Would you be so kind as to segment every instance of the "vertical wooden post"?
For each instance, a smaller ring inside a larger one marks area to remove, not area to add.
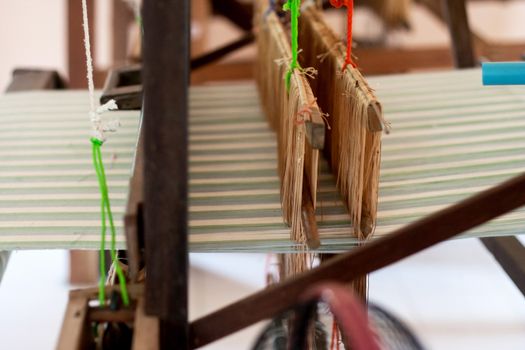
[[[448,25],[450,34],[455,64],[457,68],[465,68],[477,66],[476,58],[473,50],[471,34],[467,16],[465,0],[443,0],[444,12]]]
[[[187,281],[188,273],[187,228],[187,176],[188,171],[187,132],[189,65],[189,38],[190,4],[188,0],[146,0],[143,6],[144,39],[143,50],[144,122],[144,210],[146,267],[147,271],[145,296],[146,300],[146,313],[158,317],[160,321],[159,344],[161,349],[188,349],[188,341]]]

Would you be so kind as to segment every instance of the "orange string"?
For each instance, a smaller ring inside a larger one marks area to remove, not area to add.
[[[344,6],[348,7],[347,8],[347,49],[345,61],[342,70],[344,71],[349,64],[356,69],[356,65],[352,59],[352,30],[353,16],[354,0],[330,0],[331,5],[337,8]]]
[[[332,326],[332,330],[330,344],[330,350],[335,350],[335,345],[337,341],[336,337],[337,327],[335,320],[334,318]]]

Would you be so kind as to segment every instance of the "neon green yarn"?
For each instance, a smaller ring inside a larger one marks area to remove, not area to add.
[[[106,220],[108,218],[111,232],[111,247],[110,247],[112,262],[115,267],[120,286],[121,294],[124,305],[129,305],[129,297],[126,285],[126,280],[123,272],[117,260],[116,243],[116,231],[111,210],[106,178],[102,156],[101,149],[103,142],[96,138],[91,138],[93,163],[97,176],[101,198],[101,232],[100,255],[100,270],[99,293],[99,302],[102,307],[105,303],[105,282],[106,278],[105,265],[105,238],[107,227]]]
[[[300,67],[298,63],[298,19],[300,12],[301,0],[288,0],[283,6],[283,10],[291,12],[291,44],[292,58],[286,77],[286,87],[289,91],[291,77],[293,70]]]

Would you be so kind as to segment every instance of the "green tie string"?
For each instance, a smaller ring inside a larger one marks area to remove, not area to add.
[[[111,232],[111,253],[112,263],[114,264],[120,286],[121,294],[124,305],[129,305],[129,298],[124,274],[117,260],[116,245],[116,231],[111,210],[106,178],[101,150],[102,143],[103,142],[96,138],[91,138],[93,163],[97,176],[101,198],[101,232],[100,255],[100,270],[99,293],[99,302],[102,307],[105,303],[105,282],[106,278],[105,265],[105,237],[107,228],[106,221],[106,217],[109,221]]]
[[[298,63],[298,18],[300,14],[300,8],[301,0],[288,0],[283,6],[283,10],[291,12],[291,43],[292,59],[288,70],[286,76],[286,87],[289,92],[291,77],[293,70],[300,67]]]

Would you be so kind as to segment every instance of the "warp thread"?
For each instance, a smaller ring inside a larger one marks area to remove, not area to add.
[[[352,67],[342,70],[344,63],[344,53],[343,46],[338,38],[322,19],[321,13],[311,7],[302,10],[303,21],[300,30],[300,43],[310,43],[303,48],[301,65],[313,66],[321,72],[316,79],[309,82],[318,99],[318,104],[323,111],[330,114],[331,127],[325,149],[337,179],[337,185],[343,197],[350,214],[355,234],[358,238],[364,239],[373,233],[376,219],[381,139],[380,131],[385,129],[386,124],[383,119],[380,105],[370,88],[358,70]]]
[[[116,231],[113,219],[109,198],[107,183],[102,156],[101,147],[105,139],[104,131],[115,131],[118,126],[118,122],[103,123],[101,114],[107,111],[117,109],[116,101],[112,100],[95,109],[94,85],[93,80],[93,64],[90,46],[89,25],[87,11],[87,4],[86,0],[82,0],[84,43],[86,57],[87,75],[90,105],[89,116],[92,124],[93,132],[93,136],[91,139],[93,164],[97,176],[101,198],[101,228],[100,261],[99,302],[101,306],[105,305],[105,283],[106,279],[105,264],[105,237],[107,229],[106,219],[109,221],[111,233],[111,254],[112,262],[115,266],[117,274],[120,284],[121,294],[124,305],[129,305],[129,296],[127,290],[125,276],[120,266],[117,262],[116,243]]]
[[[340,348],[339,331],[335,317],[334,317],[332,325],[331,339],[330,342],[330,350],[339,350]]]

